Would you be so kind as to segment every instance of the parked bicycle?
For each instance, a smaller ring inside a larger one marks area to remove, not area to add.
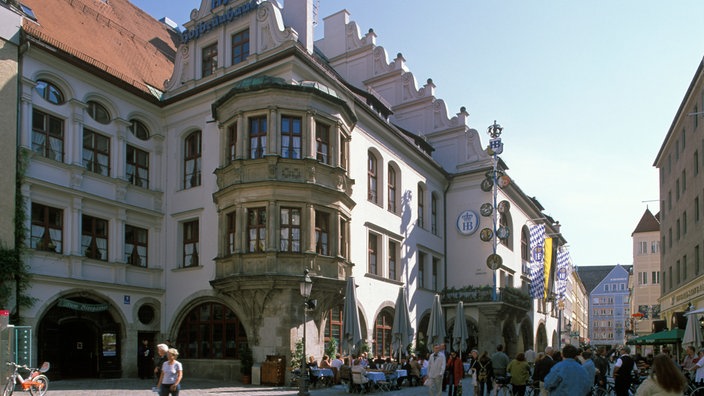
[[[12,372],[7,378],[3,391],[2,396],[11,396],[15,390],[17,384],[19,384],[22,391],[29,391],[30,395],[35,396],[44,396],[48,390],[49,382],[48,378],[44,373],[48,371],[50,367],[50,362],[44,362],[40,368],[31,368],[25,365],[18,365],[13,362],[8,362],[7,365],[12,367]],[[20,375],[20,370],[25,370],[29,373],[26,379]]]

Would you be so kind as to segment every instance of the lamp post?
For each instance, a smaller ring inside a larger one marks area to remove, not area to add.
[[[309,300],[313,284],[309,275],[309,270],[305,268],[303,280],[300,283],[300,293],[304,300],[304,307],[303,336],[302,347],[301,376],[299,383],[299,389],[298,396],[309,396],[308,383],[309,374],[306,359],[306,338],[307,316],[307,311],[309,308],[311,301]]]

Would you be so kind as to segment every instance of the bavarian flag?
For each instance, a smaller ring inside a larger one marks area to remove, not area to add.
[[[534,225],[529,228],[530,238],[529,244],[530,254],[530,292],[531,298],[542,298],[544,294],[544,269],[543,271],[544,255],[545,227],[544,223],[538,225]]]

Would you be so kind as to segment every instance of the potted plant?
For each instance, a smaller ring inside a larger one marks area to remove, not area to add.
[[[241,366],[240,370],[242,375],[242,382],[245,384],[251,384],[251,376],[253,363],[253,359],[252,352],[247,343],[243,343],[241,347],[240,356]]]

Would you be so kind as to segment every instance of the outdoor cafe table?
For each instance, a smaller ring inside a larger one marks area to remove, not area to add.
[[[311,372],[312,372],[314,376],[321,378],[326,377],[334,377],[334,374],[331,368],[311,368]]]
[[[366,373],[366,377],[371,381],[375,383],[378,381],[385,381],[386,379],[385,373],[380,371],[369,371]]]
[[[396,377],[400,379],[401,378],[407,377],[407,374],[408,376],[407,370],[403,369],[400,369],[396,370]]]

